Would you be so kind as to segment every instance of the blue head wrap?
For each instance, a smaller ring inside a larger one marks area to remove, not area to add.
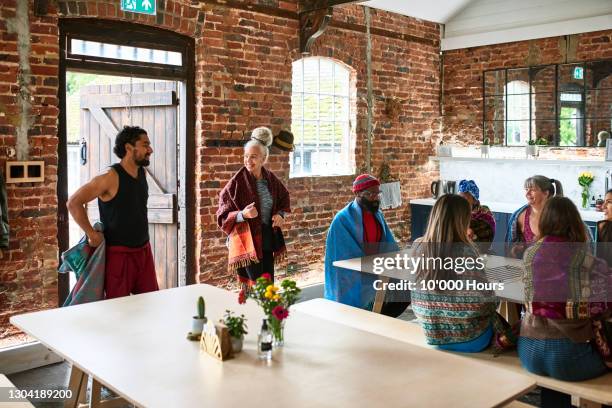
[[[470,193],[476,200],[479,200],[479,189],[475,182],[472,180],[462,180],[459,182],[458,191],[459,193],[464,192]]]

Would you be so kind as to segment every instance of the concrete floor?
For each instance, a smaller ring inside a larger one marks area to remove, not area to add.
[[[70,364],[63,362],[10,375],[8,377],[18,388],[22,388],[26,387],[31,388],[45,389],[61,387],[67,387],[70,373]],[[300,301],[304,301],[323,297],[323,284],[318,284],[303,288]],[[540,406],[540,393],[539,388],[520,399],[523,402],[536,406]],[[34,402],[33,405],[38,408],[63,408],[63,402]],[[413,321],[415,317],[410,307],[398,318],[407,321]],[[126,407],[131,407],[131,405],[126,405]]]

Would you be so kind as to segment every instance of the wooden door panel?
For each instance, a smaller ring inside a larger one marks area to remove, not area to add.
[[[81,100],[81,125],[82,133],[88,143],[88,161],[81,171],[82,182],[86,182],[96,175],[104,172],[107,167],[119,161],[112,151],[117,130],[124,125],[138,125],[147,131],[154,151],[150,165],[146,168],[149,187],[148,213],[150,241],[154,255],[157,276],[160,288],[176,287],[178,283],[178,258],[177,191],[177,135],[176,82],[149,82],[147,83],[91,86],[84,88]],[[88,204],[88,213],[92,221],[100,219],[96,199]]]

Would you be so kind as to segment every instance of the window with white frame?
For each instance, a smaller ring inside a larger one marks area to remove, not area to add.
[[[294,136],[294,150],[290,156],[290,177],[354,174],[353,146],[350,126],[351,120],[351,94],[350,71],[344,66],[329,59],[317,57],[309,57],[294,62],[292,69],[292,132]]]

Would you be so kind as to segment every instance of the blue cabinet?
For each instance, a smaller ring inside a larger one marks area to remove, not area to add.
[[[421,237],[425,232],[432,206],[427,205],[411,204],[411,240]],[[493,212],[496,223],[496,230],[492,248],[495,253],[502,254],[504,253],[504,239],[508,224],[508,220],[511,214],[497,212]]]
[[[410,204],[411,212],[411,240],[413,241],[417,238],[422,237],[426,229],[432,207],[428,205],[422,205]]]

